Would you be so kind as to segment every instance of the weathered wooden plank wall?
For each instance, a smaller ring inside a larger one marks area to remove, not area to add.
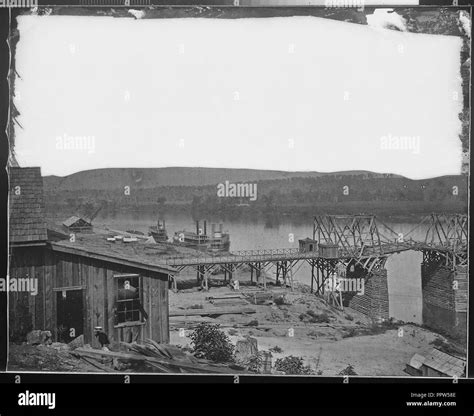
[[[443,266],[432,268],[422,265],[422,270],[423,324],[435,330],[440,330],[444,333],[458,338],[464,342],[466,338],[467,330],[467,297],[468,279],[466,267],[458,267],[455,271]]]
[[[139,340],[143,341],[146,337],[161,342],[169,342],[168,303],[168,290],[167,275],[150,272],[145,273],[140,270],[116,264],[64,253],[55,253],[58,264],[62,265],[56,269],[71,276],[58,276],[53,287],[63,287],[80,286],[84,287],[84,332],[85,342],[90,343],[94,346],[98,346],[97,341],[94,336],[94,327],[99,326],[103,327],[109,337],[111,342],[123,340],[131,330],[134,336],[139,331]],[[149,316],[147,323],[131,328],[117,328],[115,322],[115,304],[118,286],[116,275],[132,273],[142,275],[142,295],[143,305]],[[55,323],[55,316],[51,318]]]
[[[107,294],[107,320],[104,324],[104,328],[106,328],[107,333],[111,334],[112,340],[110,341],[117,341],[117,339],[114,328],[115,323],[114,310],[116,298],[116,295],[118,287],[116,283],[116,279],[114,277],[114,273],[111,269],[106,270]]]
[[[457,290],[455,290],[455,306],[456,312],[467,312],[468,306],[468,272],[467,267],[458,267],[456,271],[455,277],[454,277],[457,282]]]
[[[453,311],[455,310],[455,300],[453,286],[454,276],[454,272],[447,268],[442,266],[435,269],[428,268],[422,265],[422,288],[423,302],[431,305]]]
[[[167,275],[154,272],[149,272],[117,264],[65,253],[55,252],[45,248],[31,248],[15,249],[10,271],[12,277],[23,277],[27,275],[38,278],[38,296],[31,296],[27,293],[10,293],[10,333],[25,333],[32,329],[42,329],[51,331],[55,340],[57,335],[57,313],[56,296],[57,290],[83,287],[83,314],[85,342],[97,347],[98,343],[94,335],[94,326],[102,326],[112,342],[121,340],[131,331],[135,334],[139,332],[139,340],[150,338],[160,342],[169,342],[168,293],[168,284]],[[117,327],[115,321],[115,305],[118,288],[116,274],[133,274],[141,275],[143,307],[148,314],[148,319],[144,325],[123,329]],[[16,319],[21,315],[23,319]]]
[[[8,291],[9,301],[9,331],[11,339],[15,341],[21,341],[30,330],[38,327],[43,328],[45,325],[45,304],[44,300],[45,292],[45,248],[41,247],[16,247],[11,249],[9,277],[15,279],[37,279],[37,286],[38,293],[34,295],[24,291]]]

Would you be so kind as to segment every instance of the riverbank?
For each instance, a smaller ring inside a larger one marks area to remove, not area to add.
[[[239,291],[233,291],[227,286],[211,287],[209,291],[201,291],[196,288],[183,290],[177,293],[170,292],[170,307],[171,315],[180,315],[170,317],[170,343],[191,348],[190,336],[194,328],[201,322],[216,324],[228,335],[233,344],[250,337],[257,339],[259,351],[271,352],[273,361],[289,356],[301,357],[316,375],[334,376],[350,366],[358,376],[408,376],[403,370],[415,353],[422,355],[429,352],[434,346],[442,346],[463,353],[443,336],[414,324],[393,321],[378,325],[373,324],[371,320],[354,310],[346,307],[343,312],[328,305],[325,300],[310,293],[304,285],[298,285],[292,292],[289,288],[276,287],[267,288],[269,293],[274,293],[273,300],[268,300],[262,304],[254,304],[252,300],[252,290],[247,286],[242,286]],[[212,299],[227,297],[241,295],[244,313],[228,313],[210,316],[199,316],[200,312],[213,307]]]
[[[163,219],[177,214],[198,219],[218,220],[223,222],[236,221],[244,221],[251,224],[263,221],[273,226],[290,221],[296,225],[302,225],[312,221],[313,215],[324,214],[370,213],[385,221],[417,223],[425,216],[429,215],[433,212],[462,213],[466,211],[466,205],[461,206],[450,202],[386,201],[331,203],[319,202],[315,204],[284,204],[271,207],[252,205],[217,205],[213,207],[193,207],[191,201],[173,202],[168,202],[163,206],[158,206],[154,203],[146,204],[136,204],[125,201],[114,207],[104,205],[97,218],[102,219],[125,215],[139,217],[144,216],[156,218],[158,216]],[[72,205],[51,198],[46,204],[46,212],[51,219],[62,222],[67,218],[87,210],[82,204]]]

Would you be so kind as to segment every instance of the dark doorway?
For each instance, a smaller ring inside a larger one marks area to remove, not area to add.
[[[68,343],[78,336],[83,334],[83,290],[65,290],[56,292],[57,308],[57,339],[59,342]]]

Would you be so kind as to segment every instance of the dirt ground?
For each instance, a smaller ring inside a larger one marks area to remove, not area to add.
[[[252,299],[255,289],[244,285],[237,292],[226,286],[212,287],[207,291],[200,291],[196,287],[169,293],[170,312],[185,311],[188,316],[170,316],[170,344],[191,348],[190,334],[200,322],[217,323],[234,344],[248,336],[257,339],[258,351],[271,351],[273,364],[278,359],[292,355],[303,358],[305,364],[310,366],[315,375],[335,376],[350,365],[358,376],[408,376],[403,370],[415,353],[424,354],[441,343],[453,346],[446,338],[416,325],[393,322],[385,325],[375,325],[365,316],[349,308],[342,311],[328,305],[326,301],[310,293],[307,287],[298,285],[292,290],[280,287],[268,287],[267,293],[273,293],[273,299],[283,299],[283,302],[268,301],[264,304],[244,303]],[[82,359],[73,356],[64,344],[42,345],[33,346],[25,344],[10,344],[8,371],[99,372],[103,370]],[[252,308],[256,313],[203,316],[189,315],[197,310],[212,308],[227,308],[231,306],[217,306],[208,298],[240,295],[245,299],[237,301],[245,304],[236,307]]]
[[[13,371],[58,372],[88,372],[101,371],[92,365],[88,364],[84,360],[74,357],[66,350],[61,350],[50,346],[40,345],[14,344],[12,342],[9,346],[9,354],[8,371],[15,372]]]
[[[240,339],[251,336],[257,339],[259,351],[271,351],[273,362],[277,359],[292,355],[302,357],[317,375],[334,376],[351,365],[356,373],[363,376],[408,376],[403,370],[415,353],[424,354],[433,348],[433,342],[442,340],[447,342],[445,338],[428,330],[412,324],[396,323],[377,327],[365,316],[349,308],[341,311],[330,306],[323,300],[309,293],[300,292],[305,287],[299,287],[294,290],[278,288],[277,293],[284,292],[285,304],[247,305],[257,311],[252,314],[230,314],[213,317],[182,316],[170,318],[170,343],[185,346],[191,346],[189,336],[195,326],[200,322],[218,323],[234,344]],[[170,310],[183,310],[188,308],[213,307],[207,297],[235,294],[229,287],[218,287],[208,291],[186,290],[175,293],[170,292]],[[241,286],[241,292],[245,293],[245,288]]]

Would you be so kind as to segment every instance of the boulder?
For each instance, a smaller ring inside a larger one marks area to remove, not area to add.
[[[258,355],[258,343],[256,338],[248,337],[246,339],[237,341],[235,349],[235,358],[237,362],[245,363],[253,356]]]
[[[52,342],[52,335],[51,331],[35,330],[31,331],[27,334],[27,344],[32,345],[50,345]]]
[[[33,330],[27,334],[27,344],[32,345],[36,345],[41,344],[41,330]]]

